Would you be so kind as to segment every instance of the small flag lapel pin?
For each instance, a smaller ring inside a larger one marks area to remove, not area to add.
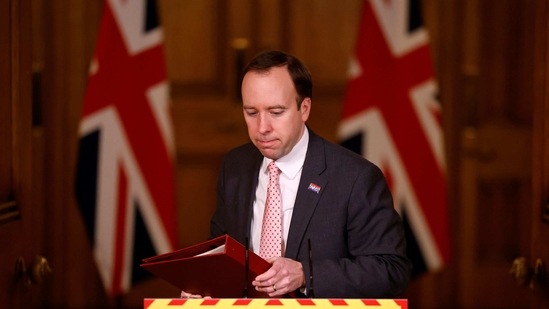
[[[319,185],[312,183],[310,183],[308,189],[312,191],[313,191],[318,194],[320,191],[321,187]]]

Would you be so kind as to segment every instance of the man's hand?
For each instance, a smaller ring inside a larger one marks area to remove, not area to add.
[[[280,296],[294,291],[304,286],[305,286],[305,277],[301,263],[287,258],[280,257],[273,259],[267,261],[272,263],[272,267],[264,273],[256,277],[252,283],[257,291],[266,293],[271,297]]]

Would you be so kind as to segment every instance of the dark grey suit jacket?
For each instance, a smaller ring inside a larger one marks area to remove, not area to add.
[[[411,265],[406,256],[406,247],[401,219],[393,207],[393,201],[382,172],[375,165],[356,154],[340,146],[326,141],[309,130],[310,136],[308,148],[292,216],[285,254],[286,257],[302,262],[307,280],[307,287],[310,291],[308,252],[308,239],[312,240],[313,284],[315,298],[390,298],[399,296],[405,289],[410,277]],[[259,172],[263,156],[251,142],[232,150],[225,156],[219,175],[217,193],[217,208],[211,220],[211,237],[227,234],[242,243],[249,237],[253,207]],[[320,186],[318,193],[309,188],[310,184]]]

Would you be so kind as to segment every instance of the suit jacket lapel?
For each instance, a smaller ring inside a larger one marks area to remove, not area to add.
[[[326,168],[326,159],[324,149],[324,141],[309,129],[310,138],[306,157],[304,164],[294,207],[286,247],[285,257],[296,259],[306,230],[308,226],[310,219],[323,192],[322,188],[327,184],[328,180],[322,175]]]
[[[253,215],[253,205],[255,198],[256,191],[258,183],[258,177],[263,157],[259,151],[256,152],[251,159],[252,164],[250,166],[252,167],[249,171],[245,177],[250,177],[248,182],[250,185],[248,189],[248,195],[244,194],[241,203],[242,207],[246,207],[247,218],[246,219],[246,224],[241,243],[245,244],[246,238],[248,238],[248,246],[250,245],[251,239],[250,235],[251,227],[251,223]]]

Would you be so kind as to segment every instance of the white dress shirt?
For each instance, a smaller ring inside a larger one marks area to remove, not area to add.
[[[275,164],[281,171],[279,181],[282,198],[282,227],[283,231],[282,235],[283,239],[282,256],[284,256],[292,214],[306,154],[309,140],[309,134],[306,127],[301,138],[289,153],[285,156],[276,160]],[[255,253],[259,253],[263,216],[269,180],[268,165],[272,160],[264,157],[258,176],[258,183],[253,208],[253,216],[251,224],[251,237],[252,239],[251,248]]]

